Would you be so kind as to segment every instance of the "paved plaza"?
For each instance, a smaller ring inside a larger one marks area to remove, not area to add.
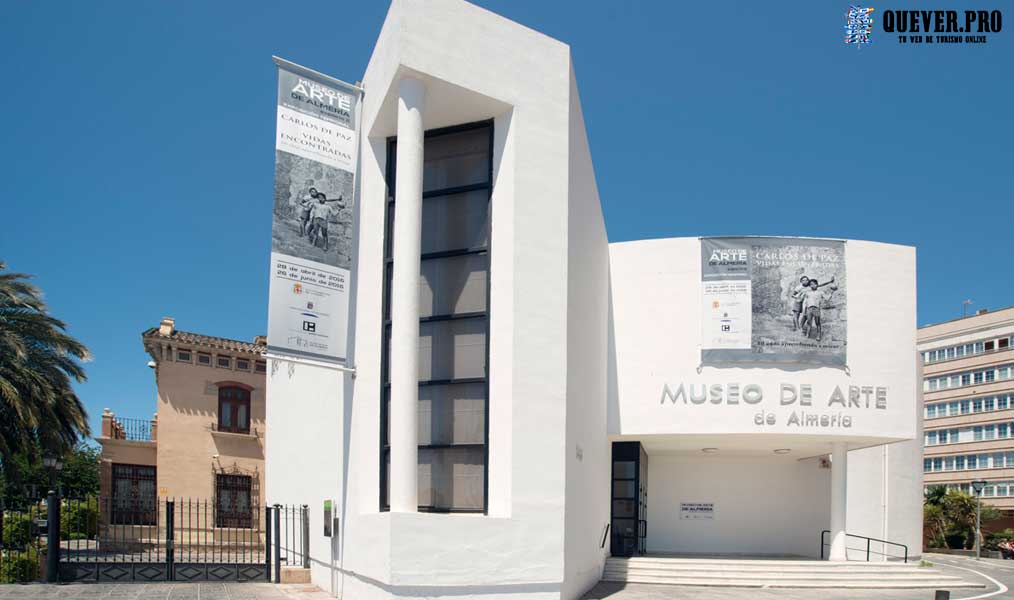
[[[0,585],[0,600],[93,600],[104,599],[127,600],[320,600],[331,599],[330,595],[313,585],[301,584],[291,584],[247,583],[125,583],[53,585],[49,584]]]
[[[312,584],[279,585],[268,583],[112,583],[108,584],[82,584],[50,585],[44,584],[0,585],[0,600],[95,600],[108,598],[118,600],[324,600],[332,597]],[[895,600],[933,600],[935,590],[874,590],[755,588],[727,588],[609,583],[603,582],[592,589],[582,600]],[[1007,588],[1014,588],[1014,561],[987,559],[981,561],[959,556],[927,555],[926,559],[942,572],[985,584],[985,589],[962,589],[952,591],[951,600],[1014,599],[1014,593]]]

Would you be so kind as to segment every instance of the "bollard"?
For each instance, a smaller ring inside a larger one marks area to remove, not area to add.
[[[274,538],[275,542],[274,549],[274,581],[276,584],[280,583],[281,575],[280,576],[281,566],[281,544],[280,519],[281,505],[275,503],[273,512],[273,516],[275,533]]]
[[[302,564],[303,568],[310,568],[309,549],[310,544],[309,535],[309,512],[308,505],[301,505],[301,519]]]
[[[46,570],[46,581],[49,583],[57,583],[59,579],[60,526],[60,500],[58,492],[50,490],[48,494],[47,501],[47,547]]]

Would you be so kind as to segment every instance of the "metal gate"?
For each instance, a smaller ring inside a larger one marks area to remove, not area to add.
[[[62,536],[59,553],[59,580],[65,582],[172,581],[268,581],[270,569],[268,547],[271,542],[269,508],[241,507],[249,516],[237,523],[235,507],[224,507],[214,500],[185,498],[136,500],[113,497],[62,501],[61,510],[70,512],[62,521],[66,534]]]
[[[64,501],[62,509],[71,511],[76,516],[65,520],[68,530],[59,552],[59,581],[66,582],[170,581],[271,581],[273,557],[270,548],[291,536],[287,529],[306,519],[305,507],[298,508],[275,506],[257,508],[236,499],[236,494],[214,500],[194,499],[158,499],[145,503],[125,503],[106,498]],[[281,521],[276,514],[286,512],[286,530],[279,531]],[[93,515],[97,524],[92,530],[88,526]]]
[[[281,565],[309,567],[308,507],[304,506],[251,506],[245,493],[231,493],[212,500],[187,498],[161,499],[134,495],[109,498],[60,499],[55,493],[44,499],[0,500],[0,583],[59,582],[210,581],[279,581]]]

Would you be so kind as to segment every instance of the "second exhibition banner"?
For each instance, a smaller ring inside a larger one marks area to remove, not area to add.
[[[270,289],[269,298],[268,348],[273,352],[343,363],[346,357],[354,241],[354,187],[357,167],[358,139],[357,123],[361,94],[358,88],[276,58],[279,67]]]
[[[702,271],[702,363],[709,364],[773,362],[842,366],[846,365],[847,313],[845,241],[801,238],[731,238],[702,238],[701,243]]]

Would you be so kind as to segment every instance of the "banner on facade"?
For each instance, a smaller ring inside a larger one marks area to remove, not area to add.
[[[338,362],[345,361],[352,273],[354,195],[358,150],[358,120],[361,96],[359,88],[276,58],[279,67],[268,333],[268,349],[272,352]]]
[[[701,238],[702,273],[702,362],[706,364],[774,362],[844,366],[846,362],[847,312],[845,241],[799,238]]]

